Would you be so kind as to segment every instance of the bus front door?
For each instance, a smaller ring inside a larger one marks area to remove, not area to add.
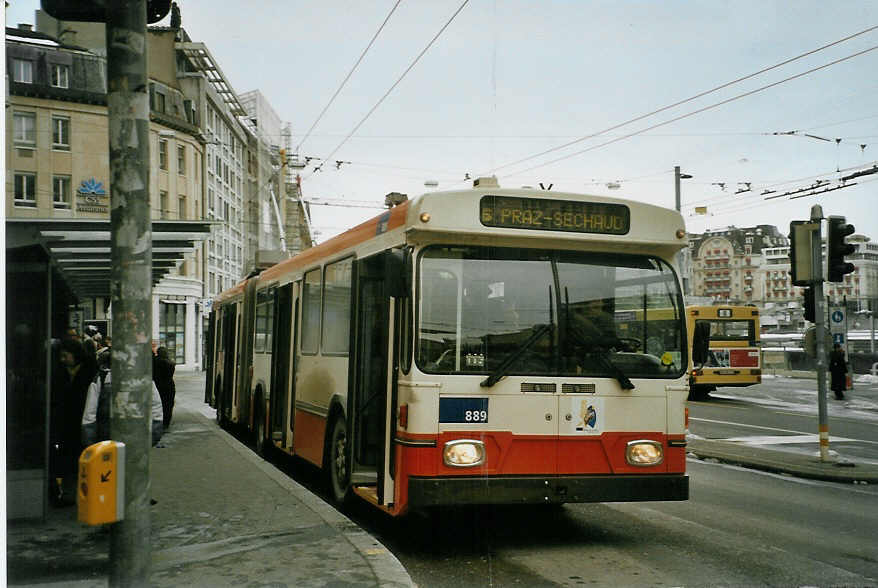
[[[356,328],[354,358],[349,399],[349,428],[353,442],[351,480],[355,491],[385,507],[393,502],[393,482],[389,466],[391,446],[391,426],[395,421],[390,390],[393,351],[390,343],[395,339],[390,336],[393,322],[390,299],[385,288],[383,255],[378,255],[357,263],[357,299],[354,324]]]

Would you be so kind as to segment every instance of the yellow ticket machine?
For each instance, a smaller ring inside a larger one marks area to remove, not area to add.
[[[117,441],[103,441],[85,448],[79,459],[79,469],[77,499],[79,521],[91,525],[98,525],[120,521],[124,518],[125,495],[125,444]]]

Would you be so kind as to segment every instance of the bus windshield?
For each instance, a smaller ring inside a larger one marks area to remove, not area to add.
[[[623,380],[627,378],[675,378],[685,369],[682,296],[671,267],[651,256],[472,246],[436,246],[425,249],[419,259],[417,364],[427,373],[609,377]]]

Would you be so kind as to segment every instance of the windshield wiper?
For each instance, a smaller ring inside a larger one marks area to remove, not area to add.
[[[620,368],[609,358],[610,351],[598,350],[594,355],[606,369],[609,369],[613,376],[617,379],[624,390],[630,390],[636,387]]]
[[[491,387],[504,376],[513,363],[519,359],[524,352],[528,349],[540,338],[547,332],[551,331],[554,326],[550,323],[541,325],[537,327],[531,336],[506,358],[488,378],[479,383],[481,387]]]

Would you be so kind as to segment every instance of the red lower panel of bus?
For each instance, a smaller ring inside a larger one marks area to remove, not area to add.
[[[527,436],[515,435],[510,432],[456,432],[440,434],[438,438],[427,435],[398,434],[400,438],[413,441],[437,441],[436,447],[414,447],[397,445],[397,461],[401,469],[396,488],[397,505],[406,505],[408,498],[405,483],[409,476],[423,477],[556,476],[613,476],[636,475],[641,476],[677,474],[685,474],[685,446],[669,447],[669,440],[680,446],[685,443],[684,435],[670,436],[654,432],[609,432],[599,436],[582,437],[550,436]],[[442,455],[444,444],[455,439],[475,439],[483,441],[486,451],[485,465],[473,468],[453,468],[444,465]],[[664,450],[664,460],[660,465],[646,467],[629,465],[624,457],[628,441],[647,439],[661,442]]]
[[[316,465],[322,466],[323,454],[323,442],[327,425],[326,418],[307,412],[296,410],[294,414],[294,453]]]

